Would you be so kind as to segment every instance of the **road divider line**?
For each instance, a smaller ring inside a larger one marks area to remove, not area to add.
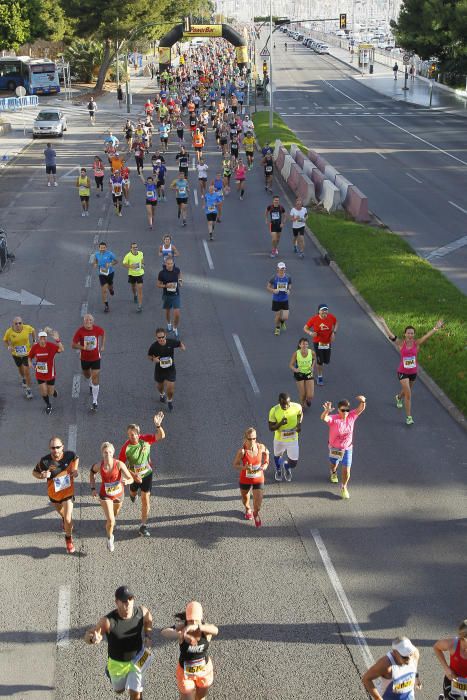
[[[426,260],[430,261],[430,260],[445,256],[458,249],[462,247],[467,245],[467,235],[466,235],[446,245],[436,249],[426,256]]]
[[[87,261],[91,264],[93,263],[94,257],[94,253],[91,253],[89,257],[89,261]]]
[[[318,529],[312,528],[310,531],[312,535],[331,583],[343,610],[352,631],[352,634],[359,647],[367,667],[369,667],[374,664],[374,659],[351,606],[346,595],[322,538]]]
[[[214,266],[212,258],[207,241],[203,240],[203,245],[205,252],[205,253],[210,270],[214,270]]]
[[[465,214],[467,214],[467,210],[462,207],[454,202],[453,201],[449,201],[450,206],[451,205]]]
[[[342,125],[339,121],[335,120],[335,123],[340,126],[342,126]]]
[[[197,190],[194,190],[193,194],[196,207],[197,205],[198,207],[199,202],[198,201],[198,197]]]
[[[387,159],[387,157],[383,154],[379,152],[376,152],[378,156],[379,156],[383,159]]]
[[[85,282],[85,286],[86,288],[90,288],[91,286],[91,275],[87,275]]]
[[[354,135],[354,138],[357,140],[361,142],[362,140],[362,138],[358,137],[360,136]]]
[[[80,389],[81,375],[76,373],[73,377],[72,388],[72,398],[76,399],[77,398],[78,398],[80,393]]]
[[[97,233],[94,237],[93,242],[94,246],[95,245],[98,243],[99,239],[99,235]]]
[[[77,425],[75,424],[70,424],[68,430],[68,434],[67,449],[74,452],[76,451],[77,441]]]
[[[363,109],[365,105],[363,105],[351,97],[341,90],[337,88],[326,80],[321,76],[320,75],[320,80],[321,80],[326,84],[337,92],[339,93]]]
[[[233,338],[238,352],[246,373],[249,380],[254,393],[259,396],[260,391],[249,362],[247,358],[240,339],[237,334],[233,334]]]
[[[99,218],[97,223],[98,227],[102,227],[103,223],[103,218],[101,217]]]
[[[467,165],[467,161],[464,161],[456,156],[442,149],[421,137],[400,126],[392,121],[383,116],[378,115],[380,119],[392,125],[405,133],[422,142],[434,149],[438,151],[464,165]]]
[[[422,181],[410,173],[405,173],[407,177],[411,178],[413,180],[419,184],[423,184]]]
[[[70,607],[71,590],[69,586],[60,586],[59,591],[57,621],[57,641],[56,643],[58,647],[65,647],[69,645],[70,641],[70,628],[71,606]]]
[[[87,302],[83,302],[81,308],[81,317],[85,317],[83,316],[86,315],[88,310],[88,304]]]

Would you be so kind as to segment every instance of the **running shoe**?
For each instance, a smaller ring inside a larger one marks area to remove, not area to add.
[[[173,406],[173,401],[170,401],[170,399],[167,403],[168,409],[171,413],[172,412],[174,407]]]
[[[338,477],[336,472],[331,472],[330,475],[330,482],[333,483],[338,483]]]
[[[107,539],[107,547],[110,553],[114,551],[114,536],[112,535],[111,537]]]
[[[93,402],[91,409],[92,412],[96,412],[98,407],[98,404],[95,402]]]
[[[51,185],[50,181],[49,183],[48,181],[47,186],[50,187]]]
[[[312,401],[307,399],[306,402],[307,407],[311,407],[312,403]]]
[[[115,292],[114,291],[113,287],[109,287],[109,292],[111,296],[113,296]]]
[[[135,503],[137,498],[137,495],[131,495],[131,494],[130,492],[130,496],[129,496],[132,503]]]
[[[283,320],[281,323],[281,330],[286,330],[287,327],[285,322]]]
[[[261,519],[259,515],[260,514],[255,514],[254,517],[255,526],[257,527],[261,527],[262,523]]]
[[[27,388],[26,380],[23,378],[21,382],[22,388],[25,389]]]
[[[274,335],[279,336],[280,334],[280,327],[276,327],[274,330]]]
[[[167,323],[167,331],[170,332],[172,331],[172,325],[171,323]]]
[[[298,252],[298,247],[299,246],[295,245],[293,247],[293,251],[296,255]]]
[[[160,401],[161,403],[165,403],[166,401],[166,397],[165,392],[164,394],[160,394]]]
[[[30,388],[27,388],[26,391],[26,398],[28,399],[32,399],[33,397],[33,396],[32,392]]]
[[[139,529],[139,534],[144,537],[151,537],[150,532],[146,525],[141,525]]]
[[[46,414],[49,415],[52,413],[52,406],[48,405],[46,408]]]
[[[292,471],[289,467],[284,465],[284,475],[285,479],[287,482],[291,482],[292,480]]]
[[[176,338],[180,337],[179,336],[178,328],[174,328],[173,331]]]
[[[136,294],[135,294],[133,298],[135,304],[136,303],[138,302],[138,298]]]
[[[244,519],[248,520],[252,520],[253,518],[253,513],[252,515],[251,511],[246,511],[244,515]]]
[[[58,185],[58,183],[56,182],[54,182],[54,186],[57,187]]]
[[[304,259],[305,255],[304,257],[304,253],[299,253],[299,257],[300,259]]]
[[[109,311],[109,307],[107,303],[104,307],[104,313],[108,313]]]
[[[323,386],[324,382],[323,378],[322,376],[318,376],[317,379],[317,385],[322,386]]]
[[[349,499],[350,497],[349,492],[347,488],[343,486],[341,489],[341,498],[344,499]]]
[[[396,406],[399,410],[400,409],[403,407],[403,402],[401,398],[400,398],[398,394],[397,393],[395,397]]]
[[[275,475],[274,477],[277,482],[281,482],[282,480],[282,468],[276,468],[275,471]]]
[[[56,398],[58,397],[58,393],[56,389],[55,389],[53,393],[53,397]]]
[[[406,424],[409,425],[410,425],[414,424],[414,420],[413,420],[412,416],[407,416],[406,419]]]
[[[273,248],[270,255],[271,258],[274,258],[275,256],[275,252]]]
[[[66,537],[66,549],[69,554],[75,553],[75,549],[73,541],[74,540],[70,537],[68,540]]]
[[[89,387],[89,392],[91,396],[92,394],[92,385],[90,382]]]
[[[138,305],[137,308],[137,312],[139,312],[137,313],[142,312],[142,305]]]

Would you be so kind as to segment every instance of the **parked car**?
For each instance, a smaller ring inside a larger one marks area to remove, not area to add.
[[[40,136],[55,136],[62,137],[65,131],[67,131],[67,123],[65,114],[59,109],[49,108],[45,108],[40,111],[33,123],[33,138]]]

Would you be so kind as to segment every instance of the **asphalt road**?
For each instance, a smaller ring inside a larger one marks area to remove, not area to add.
[[[187,229],[178,226],[174,196],[158,206],[156,231],[147,231],[143,186],[132,173],[132,204],[118,219],[110,209],[110,200],[92,197],[90,217],[82,219],[70,169],[90,162],[101,151],[105,128],[121,122],[100,112],[95,130],[70,114],[70,131],[58,146],[59,188],[46,188],[42,162],[43,143],[36,142],[1,178],[0,199],[17,263],[0,278],[1,287],[38,294],[55,306],[19,306],[18,302],[1,300],[2,330],[18,312],[37,328],[48,324],[59,329],[67,351],[57,359],[59,397],[53,414],[47,418],[35,387],[33,402],[23,400],[14,364],[4,351],[0,356],[3,385],[0,419],[1,570],[4,611],[0,640],[0,694],[37,700],[111,696],[103,671],[105,649],[87,648],[81,640],[84,629],[112,608],[115,586],[127,582],[153,611],[156,628],[166,625],[189,598],[202,600],[208,620],[220,626],[220,637],[211,647],[216,675],[212,698],[243,696],[281,700],[288,698],[365,698],[359,679],[367,658],[384,654],[394,635],[406,632],[421,649],[425,688],[420,698],[433,698],[442,679],[429,648],[435,638],[449,634],[465,615],[463,562],[465,495],[465,434],[421,384],[415,388],[414,425],[410,430],[395,407],[397,355],[328,267],[316,265],[317,252],[309,244],[303,262],[293,255],[290,230],[284,233],[280,256],[294,279],[288,332],[274,338],[267,283],[274,270],[264,218],[265,196],[259,163],[248,177],[245,201],[230,194],[210,249],[211,266],[205,253],[206,220],[192,193]],[[123,444],[127,422],[136,421],[149,430],[153,413],[160,408],[146,354],[162,316],[160,294],[153,284],[160,266],[157,251],[162,234],[170,230],[181,253],[179,264],[184,276],[181,334],[188,350],[177,355],[178,377],[174,413],[165,417],[166,440],[154,450],[158,467],[149,540],[138,538],[138,507],[126,500],[117,526],[115,553],[107,553],[102,512],[89,494],[88,469],[98,458],[102,440]],[[277,485],[268,474],[261,530],[244,521],[232,460],[246,426],[257,425],[259,437],[272,449],[266,416],[281,390],[297,396],[288,363],[305,321],[324,300],[342,322],[325,388],[316,388],[316,398],[304,421],[299,465],[292,483]],[[76,507],[75,556],[66,556],[58,520],[48,505],[44,485],[32,479],[31,470],[54,433],[76,442],[82,468]],[[365,393],[369,409],[358,421],[350,501],[343,502],[327,479],[327,430],[319,420],[321,402]],[[102,313],[97,279],[88,261],[97,241],[103,237],[120,259],[135,239],[146,255],[145,310],[137,315],[122,268],[116,270],[116,291],[109,316]],[[102,370],[99,412],[92,415],[86,385],[74,399],[71,388],[80,363],[70,344],[85,304],[109,335]],[[146,697],[175,698],[176,648],[157,639],[157,660],[148,675]],[[317,543],[325,546],[368,646],[363,653],[324,567]],[[259,391],[253,392],[233,336],[239,337]],[[208,158],[211,175],[220,161],[211,137]],[[172,144],[168,175],[175,173]]]
[[[368,197],[370,209],[390,228],[404,237],[421,256],[436,255],[429,260],[463,291],[467,292],[467,202],[465,191],[467,172],[467,149],[465,117],[391,100],[351,77],[356,72],[331,56],[321,56],[278,32],[273,59],[274,108],[305,144],[318,151],[340,172],[358,186]],[[438,250],[463,238],[461,247],[440,251]],[[283,50],[286,39],[290,50]]]

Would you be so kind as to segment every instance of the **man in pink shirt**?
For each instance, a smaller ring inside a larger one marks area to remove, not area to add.
[[[323,403],[323,411],[320,417],[325,422],[329,424],[329,445],[330,479],[331,483],[338,483],[337,468],[341,463],[342,471],[341,498],[349,499],[349,494],[347,486],[350,476],[350,472],[352,461],[353,439],[353,433],[355,422],[359,416],[366,408],[366,398],[360,395],[355,398],[360,402],[357,408],[351,410],[349,401],[345,399],[338,402],[338,413],[329,415],[334,409],[330,401]]]

